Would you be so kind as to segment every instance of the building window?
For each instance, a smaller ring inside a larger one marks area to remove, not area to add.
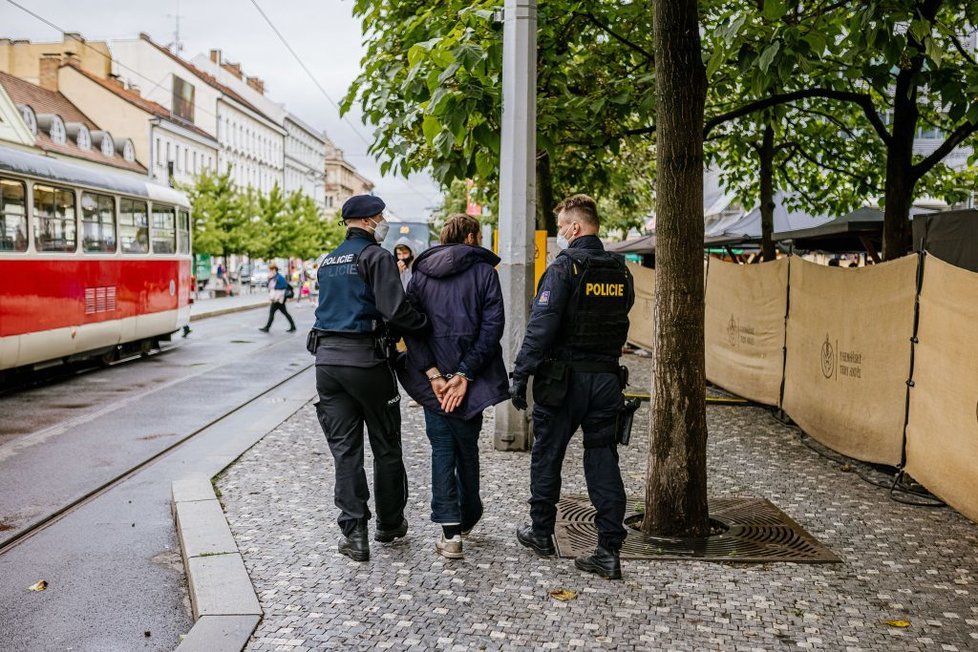
[[[181,170],[180,144],[175,144],[174,149],[174,166],[177,171]]]
[[[119,225],[119,240],[123,253],[138,254],[144,254],[149,252],[149,241],[147,207],[146,202],[123,198],[120,202]]]
[[[65,125],[62,119],[58,116],[52,116],[49,128],[49,138],[56,144],[61,145],[65,145],[67,141],[67,135]]]
[[[30,106],[25,105],[20,106],[21,115],[27,127],[30,131],[32,135],[37,136],[37,122],[36,115]]]
[[[0,179],[0,251],[26,251],[28,242],[27,233],[26,204],[26,190],[23,182],[6,179]]]
[[[189,154],[189,149],[185,146],[184,153],[184,164],[183,168],[185,172],[189,173],[192,171],[189,164],[190,159]]]
[[[154,203],[152,213],[152,234],[153,252],[159,254],[173,254],[176,250],[175,215],[175,209],[170,206],[158,205]]]
[[[85,125],[80,125],[75,137],[76,145],[81,149],[87,151],[91,149],[91,135],[89,130]]]
[[[125,161],[131,162],[135,162],[135,151],[134,146],[131,140],[127,140],[124,144],[123,149],[123,157]]]
[[[157,137],[155,141],[155,146],[154,157],[155,163],[157,167],[162,167],[164,163],[161,157],[162,153],[161,146],[161,140]]]
[[[35,247],[40,251],[75,252],[76,246],[75,195],[71,189],[34,184],[33,188]]]
[[[198,154],[197,150],[194,150],[193,155],[193,166],[192,171],[195,176],[198,172]]]
[[[108,132],[104,132],[101,143],[101,153],[105,156],[110,158],[113,157],[115,149],[113,140],[111,136]]]
[[[88,252],[98,252],[113,253],[116,247],[115,228],[115,202],[111,196],[83,192],[81,197],[83,242],[83,251]]]
[[[174,74],[173,79],[173,113],[179,117],[184,119],[192,123],[194,122],[194,109],[195,89],[193,85]]]

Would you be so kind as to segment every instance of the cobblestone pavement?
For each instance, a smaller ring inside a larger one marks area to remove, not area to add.
[[[527,516],[529,454],[496,452],[492,448],[492,419],[487,419],[481,447],[486,515],[465,543],[465,560],[451,562],[433,553],[438,528],[429,521],[429,452],[420,408],[403,406],[405,460],[410,479],[409,536],[389,546],[371,541],[371,562],[357,563],[337,554],[332,461],[310,404],[239,459],[219,481],[226,513],[265,613],[249,647],[253,650],[379,649],[517,649],[612,648],[622,650],[778,650],[798,648],[837,650],[978,650],[978,601],[974,596],[978,563],[978,527],[951,510],[907,506],[890,500],[887,493],[800,444],[797,431],[779,424],[765,409],[753,407],[708,407],[710,495],[754,495],[766,497],[846,560],[844,564],[821,565],[635,561],[623,563],[624,582],[611,582],[575,571],[571,559],[539,559],[515,541],[514,530]],[[630,447],[621,450],[628,495],[641,496],[644,484],[648,408],[642,407]],[[579,435],[568,450],[564,473],[564,493],[585,493]],[[649,361],[629,357],[636,386],[648,386]],[[577,590],[579,598],[563,604],[547,594],[560,586]],[[901,630],[884,623],[894,619],[910,621],[911,627]]]

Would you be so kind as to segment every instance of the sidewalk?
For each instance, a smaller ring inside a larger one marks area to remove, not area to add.
[[[529,454],[493,451],[491,418],[487,420],[481,441],[484,517],[465,544],[465,560],[451,562],[433,553],[438,528],[429,521],[430,457],[421,410],[402,403],[405,460],[411,489],[407,513],[411,528],[407,539],[387,546],[371,541],[371,562],[357,563],[337,554],[332,460],[310,403],[242,456],[218,481],[225,511],[265,614],[249,645],[249,650],[390,649],[485,649],[756,650],[813,649],[836,650],[978,650],[978,601],[975,596],[978,567],[978,526],[949,509],[926,509],[892,502],[886,491],[863,481],[799,443],[796,430],[781,425],[764,408],[709,406],[709,476],[711,496],[754,495],[769,499],[845,560],[845,564],[746,564],[661,561],[623,561],[624,581],[611,582],[576,571],[570,559],[540,559],[515,541],[514,529],[527,518]],[[620,448],[627,495],[642,497],[647,455],[648,407],[638,412],[631,446]],[[579,435],[567,450],[563,494],[585,494]],[[650,361],[628,356],[635,386],[649,386]],[[551,599],[547,592],[560,586],[578,591],[577,599],[564,603]],[[906,630],[885,624],[887,620],[911,621]]]
[[[247,310],[259,307],[267,307],[269,302],[267,292],[261,292],[247,293],[239,295],[211,298],[202,291],[199,296],[191,305],[191,321],[193,321],[235,312]]]

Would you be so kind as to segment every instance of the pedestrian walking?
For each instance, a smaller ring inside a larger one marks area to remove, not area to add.
[[[317,414],[335,463],[334,501],[340,512],[337,520],[342,533],[337,551],[357,561],[369,560],[368,525],[371,513],[368,507],[369,494],[364,467],[363,429],[365,424],[374,459],[373,482],[377,519],[374,540],[387,543],[406,535],[409,526],[403,515],[407,497],[407,480],[403,462],[401,440],[400,396],[389,358],[398,333],[423,333],[428,327],[427,318],[407,303],[393,255],[378,245],[390,229],[382,214],[386,204],[376,196],[360,195],[346,200],[340,213],[348,229],[345,241],[333,251],[320,257],[318,268],[319,298],[314,329],[310,332],[308,348],[316,356]]]
[[[621,579],[620,549],[626,535],[623,523],[626,499],[619,466],[616,421],[623,404],[623,379],[618,362],[629,326],[628,313],[635,299],[632,279],[621,256],[605,252],[598,237],[599,221],[595,201],[586,195],[574,195],[557,205],[558,247],[562,250],[543,275],[532,308],[523,343],[514,365],[510,392],[515,408],[526,409],[527,378],[533,376],[533,423],[534,441],[531,456],[530,523],[517,528],[517,541],[544,557],[556,553],[552,538],[561,484],[561,470],[568,441],[579,427],[583,430],[584,470],[589,497],[597,513],[598,543],[593,555],[574,560],[577,568],[611,579]]]
[[[293,332],[297,330],[293,319],[286,309],[286,302],[288,291],[290,287],[283,275],[279,273],[276,263],[270,263],[268,270],[268,288],[270,303],[269,313],[267,322],[265,326],[258,330],[268,333],[273,322],[276,312],[281,312],[289,322],[290,326],[286,332]]]
[[[467,535],[482,517],[483,505],[480,494],[480,468],[478,444],[485,408],[508,399],[508,381],[500,343],[505,323],[501,289],[495,268],[500,258],[482,246],[479,220],[463,213],[449,216],[440,236],[440,245],[424,251],[415,261],[407,295],[410,302],[430,317],[431,333],[424,337],[406,336],[407,350],[406,363],[401,370],[401,381],[407,392],[423,406],[427,433],[431,448],[431,520],[441,525],[442,532],[435,545],[436,552],[449,559],[463,558],[462,536]]]

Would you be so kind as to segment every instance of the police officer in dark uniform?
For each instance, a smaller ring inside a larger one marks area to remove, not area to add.
[[[377,520],[374,539],[385,543],[406,535],[408,526],[403,514],[407,498],[407,480],[402,457],[399,391],[388,359],[396,336],[391,331],[421,333],[427,329],[427,319],[406,301],[393,254],[379,246],[389,227],[382,214],[386,204],[378,197],[364,195],[351,197],[342,207],[342,218],[349,229],[344,243],[318,260],[319,299],[315,324],[309,336],[309,349],[316,355],[317,413],[335,463],[334,501],[340,512],[338,523],[343,533],[337,551],[357,561],[369,560],[367,523],[371,516],[368,504],[369,492],[364,467],[363,429],[365,424],[374,458],[374,489]]]
[[[595,200],[585,195],[574,195],[557,206],[558,245],[562,250],[540,281],[522,346],[515,362],[510,393],[515,407],[525,410],[528,377],[533,376],[533,422],[534,440],[531,459],[530,523],[517,529],[517,540],[543,557],[556,553],[552,538],[561,484],[561,468],[569,439],[579,427],[583,430],[584,468],[589,497],[597,512],[598,545],[593,555],[574,560],[577,568],[611,579],[621,579],[620,550],[626,534],[623,524],[626,500],[617,451],[617,418],[623,404],[623,375],[618,360],[629,329],[628,312],[634,302],[633,282],[621,256],[605,252],[598,235],[599,223]]]

